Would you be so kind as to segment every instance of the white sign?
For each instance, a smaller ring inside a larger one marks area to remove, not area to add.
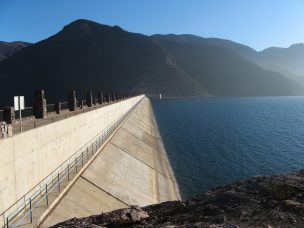
[[[14,108],[15,110],[19,110],[19,107],[21,111],[22,110],[25,108],[24,105],[24,96],[14,96]]]
[[[14,96],[14,108],[15,110],[19,110],[19,97],[18,96]]]

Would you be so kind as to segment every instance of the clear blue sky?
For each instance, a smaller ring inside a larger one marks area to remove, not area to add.
[[[171,33],[182,34],[186,33],[199,35],[205,37],[215,37],[228,39],[248,45],[258,50],[271,46],[287,47],[294,43],[304,42],[304,0],[0,0],[0,40],[7,41],[21,40],[31,42],[36,42],[58,32],[65,25],[79,18],[89,19],[103,24],[118,25],[128,31],[143,33],[148,35],[158,33],[164,34]]]

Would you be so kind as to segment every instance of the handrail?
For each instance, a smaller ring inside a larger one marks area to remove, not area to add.
[[[11,226],[15,227],[20,224],[22,220],[28,216],[32,219],[32,211],[44,198],[48,204],[48,194],[58,185],[60,190],[60,184],[65,177],[71,173],[72,169],[76,167],[76,173],[78,164],[81,161],[83,167],[83,159],[89,155],[93,156],[98,149],[106,140],[117,128],[127,117],[134,108],[140,103],[141,99],[129,110],[121,117],[117,120],[108,125],[100,132],[96,135],[88,142],[67,159],[50,174],[41,181],[5,211],[0,215],[3,216],[4,223],[4,227],[9,227],[9,223],[15,218],[23,212],[25,213]],[[13,207],[17,207],[12,210],[10,211]],[[27,207],[30,209],[27,212]],[[93,150],[95,145],[95,151]],[[7,215],[5,214],[10,213]]]

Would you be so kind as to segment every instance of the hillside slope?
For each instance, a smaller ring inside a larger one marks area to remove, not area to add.
[[[304,78],[304,46],[303,42],[302,43],[292,45],[288,48],[280,48],[274,47],[268,48],[259,53],[260,59],[260,60],[265,67],[266,68],[281,72],[293,78],[302,77]]]
[[[252,62],[247,58],[243,57],[241,53],[251,56],[255,55],[254,51],[245,46],[223,40],[195,38],[188,36],[177,36],[171,35],[169,36],[153,36],[157,39],[161,41],[164,45],[174,56],[177,64],[199,81],[207,89],[209,93],[219,96],[265,96],[288,95],[293,95],[300,91],[297,85],[292,81],[288,79],[283,75],[279,73],[266,70],[260,66]]]
[[[126,32],[117,26],[112,27],[98,24],[94,22],[83,20],[78,20],[66,26],[63,30],[51,37],[35,44],[26,49],[19,52],[11,58],[0,63],[0,84],[5,84],[4,95],[1,99],[0,104],[10,99],[13,94],[23,94],[28,97],[32,97],[35,88],[45,88],[48,100],[66,99],[68,90],[76,89],[79,96],[83,96],[86,91],[91,90],[95,91],[100,90],[129,90],[144,91],[148,93],[156,93],[164,91],[169,93],[190,94],[204,94],[204,89],[191,76],[175,65],[168,54],[153,40],[144,35]]]
[[[18,41],[12,42],[6,42],[0,41],[0,62],[10,57],[16,52],[27,46],[31,45],[30,43]]]

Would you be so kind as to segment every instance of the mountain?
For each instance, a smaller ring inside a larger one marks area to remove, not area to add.
[[[10,57],[16,52],[27,46],[31,45],[30,43],[18,41],[12,42],[6,42],[0,41],[0,61],[7,59],[9,57]]]
[[[256,56],[256,52],[252,49],[233,42],[219,39],[207,39],[195,37],[187,35],[158,35],[153,36],[160,41],[174,56],[177,64],[199,81],[207,90],[211,94],[218,96],[261,96],[292,95],[300,91],[300,88],[292,81],[288,79],[283,75],[279,73],[266,70],[254,62],[250,61],[251,57]]]
[[[187,43],[198,44],[207,44],[228,49],[237,53],[243,57],[267,70],[274,71],[284,75],[290,78],[295,79],[298,81],[303,79],[304,83],[304,44],[302,43],[292,45],[288,48],[271,47],[259,52],[249,47],[229,40],[214,38],[203,38],[198,36],[190,35],[181,35],[177,36],[172,34],[165,36],[161,36],[163,40],[168,41],[172,41],[183,44]],[[157,37],[161,35],[153,35]]]
[[[187,34],[179,35],[172,34],[166,35],[161,35],[157,34],[152,36],[153,37],[160,38],[164,41],[168,41],[186,44],[184,43],[201,44],[210,45],[219,47],[232,50],[230,51],[232,51],[238,52],[237,53],[247,57],[254,56],[254,57],[258,55],[258,53],[253,49],[245,45],[240,44],[229,40],[216,38],[204,38],[199,36]]]
[[[282,48],[274,47],[268,48],[260,52],[259,54],[262,65],[266,68],[277,71],[281,72],[290,77],[296,78],[299,77],[304,77],[304,46],[303,42],[302,43],[292,45],[288,48]]]
[[[76,89],[78,97],[84,98],[85,92],[89,90],[130,90],[151,93],[158,93],[163,91],[171,93],[188,94],[204,94],[204,90],[192,77],[177,66],[166,51],[161,48],[160,44],[149,37],[139,34],[127,32],[117,26],[112,27],[85,20],[78,20],[64,27],[62,31],[15,54],[12,58],[0,63],[0,84],[6,84],[4,95],[0,97],[0,104],[5,105],[12,99],[13,94],[24,94],[31,104],[31,98],[36,88],[42,88],[46,90],[47,99],[51,102],[58,100],[66,100],[68,91],[72,89]]]
[[[128,32],[117,26],[102,25],[91,21],[80,19],[66,26],[58,33],[48,38],[30,46],[16,53],[5,61],[0,62],[0,85],[7,85],[2,88],[3,93],[0,97],[0,107],[4,105],[11,105],[12,96],[18,94],[26,95],[27,105],[31,105],[34,90],[38,88],[46,89],[47,102],[51,103],[57,100],[66,100],[68,91],[76,88],[78,98],[84,98],[85,91],[112,90],[129,90],[148,93],[163,93],[177,95],[247,96],[295,95],[301,93],[302,87],[280,73],[267,70],[249,59],[257,54],[253,49],[230,41],[218,39],[207,39],[190,35],[157,35],[149,36]]]

